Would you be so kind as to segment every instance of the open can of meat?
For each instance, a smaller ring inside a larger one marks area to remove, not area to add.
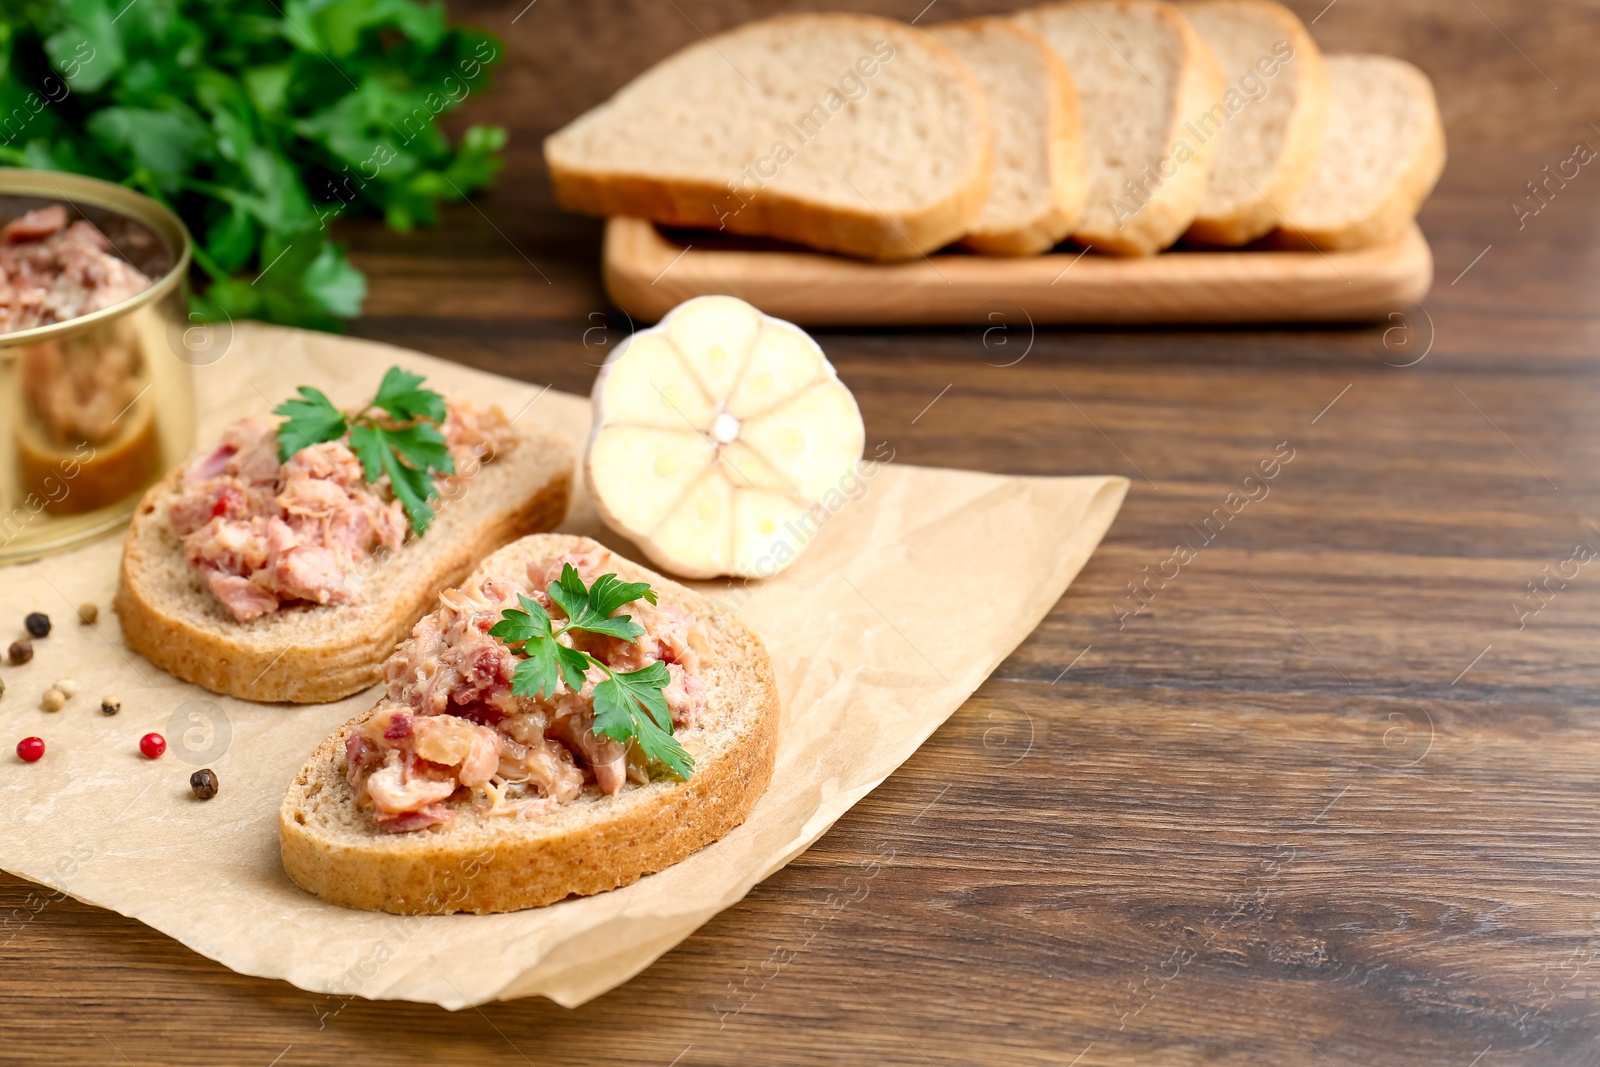
[[[213,362],[226,352],[213,327],[190,321],[186,280],[191,257],[191,239],[181,221],[162,204],[122,186],[73,174],[0,168],[0,564],[30,559],[67,548],[119,528],[132,514],[143,492],[193,447],[195,427],[192,367]]]

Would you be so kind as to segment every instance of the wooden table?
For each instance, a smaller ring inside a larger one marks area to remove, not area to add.
[[[1600,172],[1588,167],[1520,230],[1508,202],[1582,140],[1600,147],[1600,31],[1592,4],[1493,0],[1315,0],[1295,5],[1327,50],[1380,50],[1413,59],[1436,79],[1451,140],[1451,165],[1423,216],[1439,275],[1425,308],[1378,329],[1016,332],[828,333],[821,340],[861,402],[871,439],[892,441],[899,461],[1031,474],[1126,473],[1135,484],[1108,541],[1044,624],[921,751],[812,849],[632,982],[574,1012],[532,999],[451,1014],[432,1007],[334,1000],[230,972],[136,923],[68,901],[49,904],[0,950],[0,1062],[66,1064],[560,1063],[565,1064],[1426,1064],[1451,1067],[1596,1063],[1600,954],[1600,567],[1569,563],[1579,543],[1600,549],[1600,506]],[[497,191],[417,235],[347,229],[373,290],[357,332],[580,393],[626,326],[598,290],[599,224],[555,211],[539,160],[539,139],[671,49],[783,5],[679,0],[453,4],[456,14],[502,33],[510,51],[497,88],[467,115],[512,126],[511,160]],[[1126,586],[1163,564],[1282,442],[1294,452],[1267,496],[1235,515],[1135,616]],[[0,913],[29,906],[30,885],[0,877]],[[941,0],[924,21],[977,12],[987,5]],[[844,883],[869,856],[882,863],[875,879]],[[924,0],[873,7],[909,19]]]

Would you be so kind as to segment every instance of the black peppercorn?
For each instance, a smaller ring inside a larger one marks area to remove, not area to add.
[[[51,622],[47,614],[37,612],[26,615],[25,626],[29,634],[40,639],[49,635],[51,628]]]
[[[194,772],[190,778],[190,786],[196,798],[202,800],[209,800],[217,794],[219,786],[217,777],[211,769],[205,768]]]
[[[18,665],[26,663],[33,657],[33,647],[31,641],[25,640],[19,640],[13,642],[9,647],[9,657],[11,662]]]

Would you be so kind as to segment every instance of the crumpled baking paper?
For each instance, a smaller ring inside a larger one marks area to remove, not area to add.
[[[330,906],[293,885],[280,867],[276,818],[285,787],[325,735],[373,703],[370,691],[332,705],[253,705],[176,681],[124,647],[111,606],[121,539],[0,571],[0,619],[19,628],[25,612],[46,611],[56,624],[28,665],[1,667],[0,740],[40,735],[49,748],[39,764],[0,754],[0,868],[139,920],[239,972],[277,978],[318,993],[436,1003],[449,1009],[537,994],[572,1008],[624,982],[805,849],[907,758],[1036,626],[1088,559],[1120,507],[1128,482],[1118,477],[1035,478],[918,468],[889,462],[892,446],[870,441],[860,477],[846,481],[821,529],[796,531],[795,542],[810,541],[795,564],[765,584],[694,583],[739,614],[766,642],[778,679],[783,708],[776,774],[745,824],[680,864],[616,891],[510,914],[401,917]],[[300,384],[316,384],[343,404],[368,395],[393,362],[425,374],[434,386],[494,401],[521,424],[541,424],[581,446],[589,426],[588,401],[379,344],[271,327],[240,325],[226,358],[195,371],[203,443],[236,417],[267,412]],[[564,530],[590,534],[637,559],[637,552],[602,528],[581,488]],[[74,678],[79,690],[59,714],[41,711],[40,696],[58,678]],[[215,769],[222,788],[210,802],[192,798],[188,775],[203,765]],[[165,734],[171,748],[157,761],[141,756],[137,740],[151,730]],[[86,600],[101,606],[96,624],[79,624],[75,607]],[[121,714],[102,715],[102,696],[121,698]]]

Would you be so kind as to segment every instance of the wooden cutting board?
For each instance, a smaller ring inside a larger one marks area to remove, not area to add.
[[[754,242],[737,242],[716,234],[666,234],[645,219],[610,218],[604,237],[604,281],[610,297],[634,319],[652,323],[688,297],[718,293],[739,296],[770,314],[809,326],[981,325],[989,315],[1022,311],[1035,325],[1196,324],[1371,321],[1422,298],[1432,285],[1432,251],[1415,223],[1394,243],[1358,251],[1177,251],[1146,258],[1120,258],[1074,251],[1014,259],[945,252],[907,263],[877,264]]]

